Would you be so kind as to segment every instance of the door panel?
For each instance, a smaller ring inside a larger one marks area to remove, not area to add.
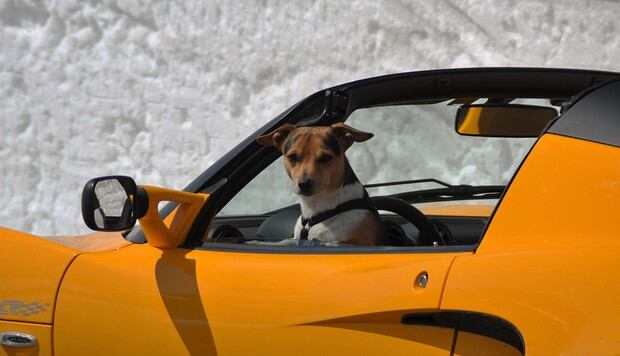
[[[197,267],[200,282],[209,280],[213,292],[203,295],[204,304],[213,306],[212,316],[214,332],[221,336],[221,349],[230,354],[248,352],[239,341],[247,342],[258,354],[293,354],[305,353],[341,354],[346,351],[355,354],[393,354],[415,352],[444,355],[449,354],[452,340],[452,330],[444,328],[401,325],[401,317],[411,312],[437,308],[447,269],[453,256],[437,254],[383,255],[298,255],[231,253],[196,251],[195,255],[208,254]],[[429,281],[426,288],[414,288],[415,277],[423,270],[429,273]],[[225,278],[209,278],[209,263],[217,263],[219,269],[228,271]]]
[[[437,309],[448,269],[455,256],[471,253],[399,254],[346,254],[340,255],[247,253],[173,249],[159,250],[146,245],[134,245],[115,252],[80,256],[69,271],[60,291],[54,342],[60,354],[98,353],[103,354],[136,352],[154,354],[249,354],[336,354],[349,353],[382,354],[415,353],[448,355],[452,345],[453,331],[448,328],[401,324],[401,317],[406,314]],[[414,287],[414,281],[422,270],[430,275],[425,288]]]

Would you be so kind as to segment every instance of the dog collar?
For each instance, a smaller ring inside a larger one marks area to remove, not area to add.
[[[350,210],[361,209],[368,210],[377,214],[377,211],[367,192],[364,190],[364,196],[361,198],[348,201],[338,205],[333,209],[322,212],[307,218],[301,216],[301,220],[302,228],[300,232],[300,240],[307,240],[308,238],[309,230],[311,227],[337,215]]]

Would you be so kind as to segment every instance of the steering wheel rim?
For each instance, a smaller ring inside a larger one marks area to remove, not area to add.
[[[417,245],[428,245],[432,246],[436,243],[439,245],[446,245],[446,242],[433,223],[417,208],[401,199],[387,196],[379,196],[371,198],[376,209],[392,212],[404,218],[415,226],[420,231]]]

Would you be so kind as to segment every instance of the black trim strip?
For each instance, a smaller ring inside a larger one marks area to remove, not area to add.
[[[368,254],[419,254],[444,253],[473,252],[475,245],[439,246],[419,246],[413,247],[391,246],[356,246],[352,247],[336,246],[332,247],[318,246],[310,246],[306,247],[290,246],[256,245],[251,245],[228,243],[214,243],[206,243],[194,249],[199,250],[245,253],[266,254],[289,254],[312,255],[323,255]]]
[[[518,329],[511,323],[501,318],[492,315],[474,312],[458,311],[443,311],[441,312],[425,313],[407,314],[402,317],[401,323],[408,325],[421,325],[452,328],[456,331],[462,331],[476,334],[492,338],[513,346],[525,355],[525,344],[522,336]]]

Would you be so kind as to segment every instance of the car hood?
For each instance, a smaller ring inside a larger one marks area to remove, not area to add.
[[[0,286],[0,320],[8,320],[51,324],[53,320],[53,313],[58,289],[65,273],[73,260],[82,253],[88,253],[108,251],[121,248],[130,244],[118,233],[99,233],[82,236],[52,237],[41,237],[0,227]]]

